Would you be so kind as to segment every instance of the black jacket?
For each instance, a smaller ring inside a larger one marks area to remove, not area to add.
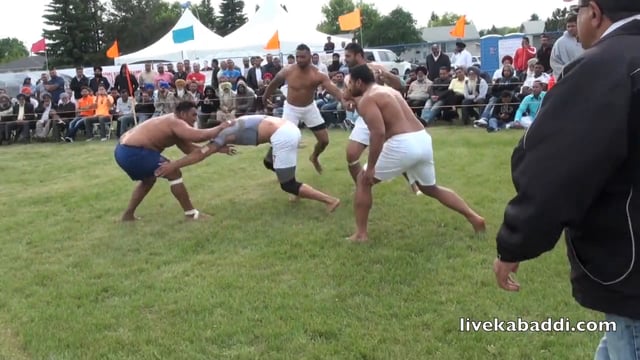
[[[582,305],[594,310],[640,320],[640,140],[640,106],[640,46],[640,21],[635,20],[613,31],[565,68],[556,85],[547,93],[534,123],[520,141],[512,156],[512,175],[517,194],[507,205],[503,223],[497,237],[498,256],[505,261],[516,262],[534,258],[553,248],[564,229],[571,268],[571,280],[574,298]],[[616,66],[611,68],[611,59],[616,59]]]
[[[441,67],[445,67],[450,68],[451,64],[450,58],[445,54],[441,52],[441,53],[437,60],[437,62],[432,53],[427,56],[426,60],[426,64],[428,71],[427,78],[432,81],[439,77],[439,72]]]

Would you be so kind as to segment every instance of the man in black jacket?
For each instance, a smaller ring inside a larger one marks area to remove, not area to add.
[[[616,326],[607,330],[597,350],[595,359],[640,359],[640,258],[640,214],[640,143],[638,139],[640,132],[640,53],[640,0],[581,0],[572,10],[577,11],[579,34],[585,53],[566,67],[555,86],[547,93],[536,120],[515,149],[512,159],[512,174],[517,194],[506,207],[503,223],[497,236],[498,257],[493,264],[499,286],[510,291],[518,291],[520,286],[510,275],[518,270],[519,262],[535,258],[554,247],[564,229],[566,238],[574,298],[584,307],[605,313],[606,319]],[[611,68],[611,59],[616,59],[616,66]]]
[[[442,53],[439,44],[433,44],[431,48],[431,54],[428,55],[426,59],[426,64],[428,71],[427,78],[433,82],[439,75],[441,68],[445,67],[450,70],[451,66],[451,62],[449,56]]]

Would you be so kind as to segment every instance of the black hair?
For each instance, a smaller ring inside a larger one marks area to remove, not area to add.
[[[448,66],[443,66],[439,68],[439,71],[443,71],[442,70],[449,72],[450,71],[450,67]]]
[[[310,52],[310,48],[305,44],[300,44],[296,47],[296,51],[305,51]]]
[[[364,51],[362,47],[358,44],[354,42],[350,42],[352,43],[347,44],[344,49],[346,51],[352,52],[355,55],[360,54],[364,59]]]
[[[566,23],[577,23],[577,15],[575,14],[570,14],[566,19]]]
[[[375,77],[368,65],[364,64],[362,65],[358,65],[351,69],[349,73],[351,80],[355,82],[355,81],[360,80],[367,85],[372,84],[376,82]]]
[[[287,56],[287,59],[295,59],[295,57],[294,56],[290,54],[290,55]]]
[[[196,104],[192,101],[186,100],[188,101],[182,101],[177,104],[175,108],[175,113],[183,113],[188,111],[194,108],[196,108]]]
[[[512,98],[512,93],[510,91],[506,90],[501,93],[501,98]]]
[[[525,41],[530,42],[529,38],[527,36],[523,36],[522,40],[527,40]]]

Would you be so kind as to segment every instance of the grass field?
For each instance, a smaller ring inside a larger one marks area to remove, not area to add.
[[[514,192],[509,170],[511,152],[522,132],[489,133],[460,128],[439,127],[428,130],[433,135],[438,182],[454,189],[489,221],[486,239],[476,238],[466,220],[433,200],[411,194],[402,178],[375,187],[370,230],[371,244],[355,245],[342,240],[353,232],[352,184],[344,165],[345,131],[331,131],[331,145],[321,159],[326,173],[317,176],[306,159],[314,142],[307,131],[297,178],[344,200],[335,214],[326,215],[322,204],[305,201],[291,205],[272,174],[261,166],[266,148],[242,148],[236,157],[217,155],[184,170],[184,179],[196,207],[215,216],[207,222],[187,224],[165,181],[159,182],[137,212],[143,221],[126,225],[116,222],[129,199],[133,184],[113,161],[114,142],[94,143],[17,145],[0,147],[0,228],[0,359],[496,359],[591,359],[601,333],[507,333],[459,332],[460,318],[515,320],[518,316],[528,320],[567,317],[573,321],[602,319],[600,315],[580,308],[571,297],[564,245],[534,261],[521,264],[518,278],[523,287],[519,294],[498,290],[491,268],[495,253],[495,234],[502,219],[504,207]],[[175,160],[179,151],[171,148],[166,154]]]

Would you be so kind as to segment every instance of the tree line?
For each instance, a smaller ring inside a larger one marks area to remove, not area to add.
[[[159,0],[51,0],[47,6],[43,21],[49,29],[42,32],[48,42],[49,65],[61,67],[86,66],[111,63],[105,54],[107,48],[117,39],[121,53],[130,53],[149,46],[170,30],[181,16],[183,5],[177,1],[171,3]],[[423,41],[415,19],[410,12],[398,7],[386,15],[382,15],[373,4],[364,3],[360,6],[362,27],[354,32],[353,36],[368,47],[418,43]],[[243,0],[222,0],[217,12],[209,0],[202,0],[188,8],[207,27],[221,36],[226,36],[246,23],[245,5]],[[329,34],[342,34],[338,21],[338,17],[354,10],[356,6],[353,0],[331,0],[321,9],[324,19],[317,27],[319,31]],[[28,49],[16,38],[0,38],[0,63],[8,62],[28,55]],[[565,19],[569,12],[566,7],[556,9],[545,22],[547,31],[562,31],[566,24]],[[453,26],[461,15],[453,13],[436,14],[432,12],[427,27]],[[480,30],[480,36],[491,34],[504,34],[522,31],[520,27],[493,28]],[[538,14],[532,14],[529,20],[539,20]],[[281,5],[286,12],[286,7]]]

